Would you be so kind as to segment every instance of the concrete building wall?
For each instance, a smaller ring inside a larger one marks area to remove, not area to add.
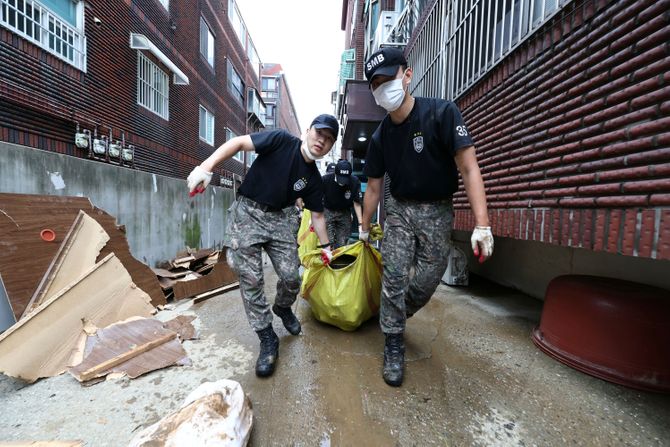
[[[189,199],[184,180],[139,171],[11,144],[0,142],[0,192],[14,193],[88,197],[94,205],[115,216],[119,225],[124,225],[131,252],[136,258],[150,266],[155,266],[157,262],[174,258],[179,251],[187,247],[198,248],[221,247],[223,239],[226,220],[226,211],[234,199],[233,190],[210,186],[205,193]]]
[[[468,256],[470,271],[503,285],[520,290],[538,299],[543,299],[548,283],[555,277],[568,274],[591,275],[626,280],[656,286],[670,290],[670,261],[665,261],[594,251],[582,248],[573,248],[532,241],[523,241],[506,237],[495,237],[494,256],[481,265],[471,254],[470,241],[471,231],[454,231],[454,238],[456,243]]]

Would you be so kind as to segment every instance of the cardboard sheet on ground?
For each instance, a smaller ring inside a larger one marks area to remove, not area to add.
[[[174,365],[189,365],[190,361],[177,336],[177,332],[165,328],[163,323],[155,319],[135,317],[113,324],[101,329],[97,329],[95,333],[87,336],[84,351],[84,358],[82,362],[69,370],[74,377],[81,382],[113,373],[125,373],[129,378],[134,378],[151,371]]]
[[[54,376],[64,372],[71,363],[71,356],[77,345],[85,321],[98,327],[103,327],[132,316],[151,316],[155,309],[150,303],[150,297],[133,283],[129,274],[114,254],[110,254],[97,264],[74,283],[54,295],[0,336],[0,370],[8,375],[31,383],[39,378]]]
[[[101,225],[83,211],[80,210],[59,248],[57,253],[29,302],[23,315],[24,317],[43,302],[80,277],[94,265],[98,255],[110,238]]]
[[[311,215],[310,210],[304,209],[302,214],[301,223],[298,233],[297,242],[299,244],[298,253],[302,264],[303,261],[303,257],[316,248],[319,243],[318,238],[312,226],[311,219]]]
[[[303,263],[306,267],[301,288],[301,294],[310,304],[313,314],[318,320],[338,327],[346,331],[353,331],[379,311],[381,288],[382,262],[380,252],[361,241],[338,248],[333,254],[333,259],[330,266],[323,265],[320,255],[320,250],[314,250],[303,257]],[[341,262],[348,258],[354,262]]]

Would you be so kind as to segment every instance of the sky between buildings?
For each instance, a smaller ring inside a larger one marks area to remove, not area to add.
[[[315,116],[322,113],[333,113],[333,106],[331,102],[331,93],[337,89],[341,53],[344,49],[344,32],[340,30],[342,2],[337,0],[237,0],[238,6],[258,53],[261,62],[281,64],[288,82],[301,129],[306,130]]]

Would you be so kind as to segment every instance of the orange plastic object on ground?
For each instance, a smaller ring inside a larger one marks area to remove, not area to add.
[[[533,331],[532,338],[535,344],[548,355],[573,368],[602,379],[641,390],[670,393],[670,292],[659,288],[622,280],[591,276],[567,275],[555,278],[548,284],[540,325]]]

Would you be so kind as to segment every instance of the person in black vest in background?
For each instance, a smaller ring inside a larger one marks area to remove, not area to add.
[[[334,244],[335,248],[346,245],[351,232],[352,220],[351,210],[353,206],[359,223],[362,217],[361,203],[362,197],[360,180],[352,174],[352,165],[346,160],[338,160],[333,173],[324,175],[322,179],[324,184],[324,212],[329,240]]]

